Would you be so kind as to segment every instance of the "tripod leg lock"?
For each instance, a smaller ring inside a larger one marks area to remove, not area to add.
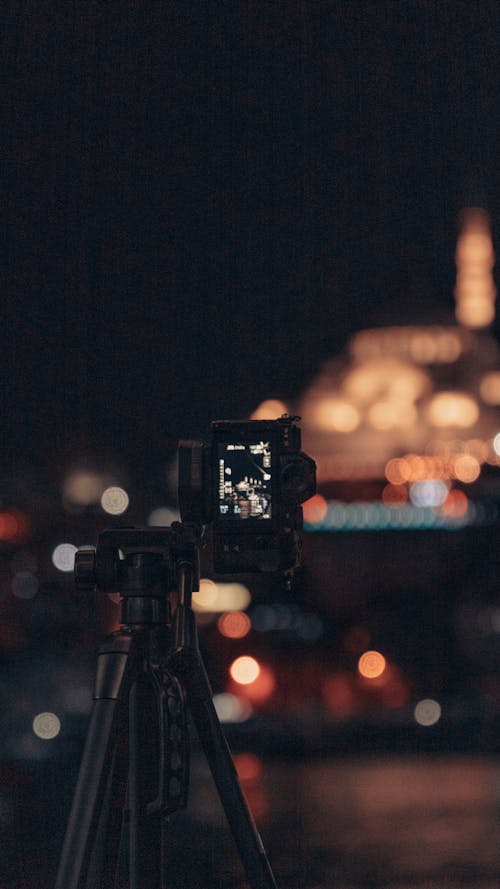
[[[160,732],[159,743],[159,766],[158,797],[148,804],[148,814],[160,813],[167,815],[187,806],[189,775],[189,745],[187,719],[183,692],[177,679],[167,673],[158,688],[160,710],[159,717]]]

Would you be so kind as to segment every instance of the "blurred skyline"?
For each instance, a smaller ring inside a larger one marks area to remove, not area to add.
[[[297,398],[325,359],[341,351],[353,330],[371,325],[452,319],[457,214],[463,206],[482,205],[491,215],[495,240],[499,208],[498,64],[500,8],[496,2],[298,3],[98,4],[92,0],[84,4],[9,3],[2,10],[7,80],[6,169],[7,284],[2,327],[4,467],[23,462],[52,467],[85,456],[102,453],[132,461],[137,469],[172,454],[177,438],[201,435],[212,417],[247,416],[264,397]]]

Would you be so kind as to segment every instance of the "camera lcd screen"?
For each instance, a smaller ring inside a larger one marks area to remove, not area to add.
[[[239,521],[254,520],[263,521],[270,520],[272,516],[272,470],[271,441],[262,440],[253,442],[218,442],[218,519],[223,520]]]

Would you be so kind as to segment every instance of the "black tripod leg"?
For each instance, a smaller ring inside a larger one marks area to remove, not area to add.
[[[155,688],[153,674],[143,673],[131,687],[129,704],[130,714],[130,766],[129,770],[130,836],[130,889],[164,889],[163,860],[163,829],[164,819],[162,811],[150,812],[150,804],[158,792],[158,764],[161,754],[159,747],[161,738],[156,726],[158,714],[158,693]]]
[[[242,791],[233,761],[214,706],[209,681],[200,658],[189,658],[188,665],[177,662],[178,674],[182,679],[186,692],[186,699],[194,720],[200,741],[208,762],[251,889],[276,889],[276,883],[257,828]]]
[[[108,783],[111,779],[115,755],[121,760],[122,756],[117,753],[118,740],[127,734],[127,707],[121,699],[126,700],[131,673],[131,638],[116,635],[100,650],[94,702],[77,783],[59,865],[55,889],[94,889],[87,879],[98,826]],[[109,807],[119,808],[113,799],[114,789],[108,786]],[[123,797],[123,777],[118,792]],[[106,889],[101,879],[97,889]]]
[[[56,883],[56,889],[84,889],[100,813],[104,797],[108,775],[112,762],[114,737],[117,731],[117,708],[124,709],[118,701],[106,700],[95,701],[88,731],[76,789],[66,832]]]

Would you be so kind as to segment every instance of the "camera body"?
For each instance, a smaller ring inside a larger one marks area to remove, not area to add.
[[[179,442],[179,504],[182,521],[210,526],[212,537],[213,566],[215,573],[230,573],[291,572],[299,563],[299,543],[297,531],[302,527],[302,510],[300,504],[313,495],[316,489],[314,460],[300,451],[301,436],[299,427],[294,423],[298,418],[286,414],[277,420],[217,421],[211,423],[209,442],[183,441]]]

